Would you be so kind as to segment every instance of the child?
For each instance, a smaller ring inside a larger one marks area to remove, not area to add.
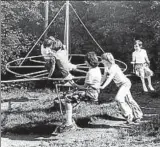
[[[98,68],[99,61],[98,63],[98,59],[95,53],[94,52],[90,52],[85,56],[86,64],[90,67],[89,70],[86,75],[85,84],[83,85],[78,85],[74,83],[72,83],[73,86],[78,88],[79,89],[83,91],[78,91],[74,93],[65,95],[65,99],[66,103],[65,102],[66,108],[66,122],[64,126],[62,126],[63,131],[66,131],[71,129],[75,127],[74,126],[72,120],[72,103],[76,102],[73,100],[77,99],[77,97],[82,100],[93,102],[98,102],[98,98],[100,90],[101,76],[101,72],[99,66]]]
[[[55,69],[55,61],[56,63],[55,58],[54,52],[51,51],[51,49],[53,45],[53,41],[49,39],[45,39],[43,44],[41,46],[41,53],[44,58],[46,62],[45,67],[48,71],[49,72],[48,77],[51,77]]]
[[[142,49],[142,42],[140,40],[136,40],[134,44],[134,48],[135,50],[132,54],[132,61],[131,63],[133,64],[134,70],[137,76],[139,76],[141,79],[144,92],[148,92],[148,90],[145,83],[145,78],[147,78],[148,82],[148,86],[151,91],[154,91],[154,88],[152,87],[151,80],[151,76],[153,76],[153,72],[149,69],[149,66],[150,62],[147,55],[146,50]]]
[[[49,72],[49,76],[47,77],[61,77],[65,79],[72,79],[73,76],[71,75],[69,71],[72,70],[76,69],[77,67],[76,65],[72,64],[68,61],[68,57],[67,52],[64,47],[61,41],[57,39],[53,38],[55,37],[50,36],[49,39],[46,39],[41,47],[41,53],[45,59],[46,63],[46,67]]]
[[[101,56],[102,60],[103,65],[104,63],[105,69],[105,75],[109,74],[109,75],[104,83],[101,87],[101,89],[103,89],[113,80],[115,83],[119,88],[118,92],[115,98],[116,101],[120,109],[122,114],[126,119],[127,123],[131,123],[133,121],[138,121],[142,118],[143,114],[140,108],[133,98],[130,92],[131,83],[129,79],[125,76],[120,68],[116,63],[115,65],[115,60],[112,54],[110,53],[105,53]]]
[[[55,43],[52,49],[56,51],[56,58],[58,63],[60,67],[65,69],[69,71],[73,70],[77,68],[77,66],[69,62],[68,57],[68,55],[65,45],[63,45],[61,41],[57,39],[56,38]]]

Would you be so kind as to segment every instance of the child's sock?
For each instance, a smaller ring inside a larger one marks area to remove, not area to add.
[[[66,110],[66,126],[69,126],[73,124],[72,119],[72,110]]]
[[[148,90],[146,86],[143,86],[143,88],[144,92],[148,92]]]
[[[149,89],[152,91],[154,91],[154,87],[153,89],[152,85],[148,85]]]

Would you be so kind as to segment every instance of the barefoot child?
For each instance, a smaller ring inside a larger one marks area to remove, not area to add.
[[[151,80],[151,76],[153,76],[153,73],[149,68],[150,61],[149,61],[146,50],[142,49],[142,42],[140,40],[136,40],[134,44],[134,48],[135,50],[132,54],[132,60],[131,64],[132,63],[134,68],[135,74],[141,78],[143,88],[144,92],[148,92],[148,90],[145,83],[145,78],[147,78],[148,82],[148,88],[152,91],[154,91],[154,88],[152,87]]]
[[[126,119],[127,123],[131,123],[133,121],[137,121],[141,119],[143,115],[143,114],[140,108],[133,98],[130,92],[131,83],[129,79],[125,76],[120,68],[115,62],[115,60],[112,54],[110,53],[105,53],[101,56],[102,60],[103,65],[104,63],[105,69],[105,75],[109,75],[104,83],[101,87],[101,89],[103,89],[108,85],[109,85],[112,80],[115,82],[115,83],[119,88],[118,92],[115,98],[116,101],[120,109],[122,114]]]
[[[100,90],[101,76],[101,72],[99,66],[98,68],[99,61],[98,63],[98,59],[95,53],[94,52],[90,52],[86,55],[85,59],[86,64],[90,67],[88,72],[87,73],[84,85],[78,85],[74,83],[71,84],[79,89],[77,92],[70,94],[66,95],[65,98],[66,104],[65,102],[66,112],[66,122],[64,126],[63,127],[63,131],[66,131],[72,129],[74,127],[72,119],[72,103],[74,103],[74,99],[78,97],[81,101],[82,100],[93,102],[98,102],[98,98]]]

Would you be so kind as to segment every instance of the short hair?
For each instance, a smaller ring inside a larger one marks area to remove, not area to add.
[[[49,47],[53,44],[52,40],[48,39],[45,39],[43,43],[44,48]]]
[[[98,66],[99,64],[98,58],[95,52],[88,52],[85,57],[85,61],[87,61],[92,68],[93,66],[93,68]]]
[[[56,39],[52,36],[51,36],[48,38],[53,41],[54,44],[56,41]]]
[[[53,49],[54,49],[58,50],[62,48],[63,46],[62,42],[58,39],[57,40],[56,38],[55,43],[53,47]]]
[[[141,47],[142,47],[142,43],[143,44],[141,40],[135,40],[134,45],[137,44]]]
[[[111,64],[115,64],[115,60],[112,54],[110,53],[105,53],[103,54],[102,54],[101,58],[111,63]]]

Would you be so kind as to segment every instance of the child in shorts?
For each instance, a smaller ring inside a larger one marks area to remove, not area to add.
[[[55,37],[50,36],[49,39],[45,39],[43,44],[41,46],[41,53],[43,56],[46,62],[45,66],[49,73],[48,77],[55,77],[67,79],[72,79],[73,77],[70,72],[72,70],[76,69],[77,67],[77,66],[69,62],[67,52],[65,48],[65,47],[60,40],[53,38]]]
[[[58,69],[61,71],[62,75],[62,77],[68,79],[72,78],[72,76],[70,72],[72,70],[73,70],[77,69],[77,65],[75,65],[70,62],[69,62],[68,58],[68,54],[66,49],[65,47],[59,39],[55,39],[55,42],[52,48],[52,50],[56,51],[55,52],[55,55]]]
[[[64,126],[63,127],[63,131],[69,130],[73,128],[74,128],[73,122],[72,119],[72,105],[75,101],[77,98],[81,100],[93,102],[97,103],[98,102],[98,98],[100,91],[101,78],[102,78],[101,72],[99,67],[98,66],[99,62],[97,57],[95,53],[93,52],[89,52],[85,57],[85,61],[88,66],[89,66],[89,70],[87,73],[85,80],[85,84],[83,85],[77,85],[76,83],[72,83],[73,86],[79,89],[75,92],[74,93],[66,94],[65,99],[66,117],[66,121]]]
[[[142,49],[142,41],[138,40],[136,40],[134,44],[134,48],[135,50],[132,54],[132,62],[131,62],[133,65],[135,74],[141,78],[142,85],[143,89],[144,92],[148,92],[148,90],[145,83],[145,79],[149,80],[148,81],[148,88],[152,91],[154,91],[154,89],[151,83],[151,76],[153,76],[153,71],[151,71],[149,67],[150,63],[150,62],[148,58],[147,53],[145,49]]]

